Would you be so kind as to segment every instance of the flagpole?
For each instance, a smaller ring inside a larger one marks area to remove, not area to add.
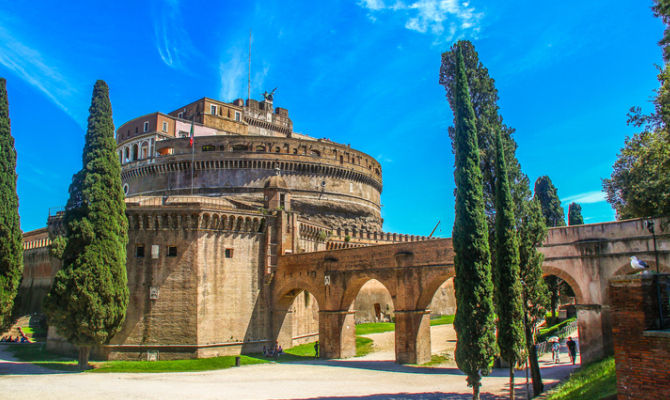
[[[191,133],[190,142],[192,150],[191,171],[191,195],[193,195],[193,191],[194,181],[193,183],[194,177],[194,155],[195,151],[194,140],[194,134],[193,121],[192,119]]]

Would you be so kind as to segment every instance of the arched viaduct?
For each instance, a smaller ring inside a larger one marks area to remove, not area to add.
[[[388,289],[394,304],[396,320],[395,333],[396,361],[400,363],[423,363],[430,360],[430,326],[428,306],[440,285],[455,274],[451,239],[436,239],[419,242],[411,242],[280,256],[272,285],[273,331],[280,344],[289,342],[290,337],[284,337],[282,326],[288,321],[287,314],[295,296],[303,290],[310,292],[317,300],[319,307],[319,335],[322,358],[351,358],[355,353],[355,328],[353,303],[361,287],[369,280],[376,279]],[[587,362],[611,352],[611,326],[609,317],[608,280],[614,275],[631,272],[630,256],[635,255],[655,268],[655,259],[657,254],[661,269],[667,272],[670,259],[670,234],[667,220],[655,219],[655,234],[650,233],[643,219],[584,225],[550,229],[546,241],[540,250],[545,256],[543,270],[545,275],[555,275],[566,281],[576,294],[582,362]]]

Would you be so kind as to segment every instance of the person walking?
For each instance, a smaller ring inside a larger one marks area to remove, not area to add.
[[[319,341],[316,341],[314,345],[315,354],[315,358],[319,358]]]
[[[554,342],[553,341],[552,348],[553,360],[555,364],[558,364],[560,362],[559,355],[560,346],[558,341]]]
[[[568,336],[568,340],[566,343],[567,346],[569,351],[570,360],[571,360],[573,365],[575,365],[576,361],[576,342],[571,339],[573,338],[569,337]]]

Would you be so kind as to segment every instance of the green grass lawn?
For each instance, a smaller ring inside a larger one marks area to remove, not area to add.
[[[356,325],[356,335],[365,335],[369,334],[386,332],[395,330],[395,323],[391,322],[383,322],[379,323],[362,323]],[[430,321],[431,326],[448,324],[452,324],[454,319],[454,315],[443,315]]]
[[[149,373],[172,372],[185,372],[214,370],[230,368],[235,366],[235,356],[223,356],[203,359],[172,360],[156,361],[116,361],[90,362],[96,368],[87,372],[96,373],[107,373],[120,372],[127,373],[136,372]],[[271,362],[271,360],[265,360],[260,358],[242,355],[240,358],[240,365],[251,365]]]
[[[21,361],[28,362],[39,366],[51,369],[65,371],[73,371],[77,370],[77,362],[71,358],[64,357],[46,351],[43,344],[18,344],[14,345],[8,345],[4,348],[17,359]]]
[[[547,400],[589,399],[598,400],[617,394],[616,385],[615,363],[613,356],[582,367],[571,375],[569,379],[550,391]]]
[[[283,355],[279,357],[278,361],[298,361],[308,359],[313,359],[315,355],[314,347],[314,343],[306,343],[285,350]],[[356,357],[360,357],[369,354],[373,349],[373,340],[368,338],[360,337],[356,337]]]

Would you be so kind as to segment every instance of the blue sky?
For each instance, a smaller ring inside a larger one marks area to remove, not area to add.
[[[454,216],[453,156],[446,128],[452,124],[452,115],[438,80],[441,54],[457,39],[471,39],[500,91],[500,106],[505,122],[516,129],[517,157],[533,182],[540,175],[550,175],[566,208],[569,201],[581,202],[586,223],[614,220],[614,214],[601,192],[601,178],[607,177],[625,137],[636,131],[626,125],[626,111],[635,104],[650,110],[650,100],[657,85],[655,65],[662,62],[658,41],[664,25],[651,15],[651,0],[568,0],[560,2],[468,0],[262,1],[185,1],[109,2],[0,0],[0,76],[7,78],[12,130],[18,153],[18,187],[23,231],[44,227],[50,208],[64,206],[71,177],[81,166],[81,152],[92,87],[97,78],[109,83],[116,127],[137,116],[156,111],[168,112],[204,96],[227,101],[246,96],[248,38],[252,29],[252,97],[259,99],[262,92],[278,86],[274,104],[288,109],[296,131],[348,144],[377,158],[383,166],[382,212],[386,231],[428,235],[439,219],[441,223],[437,236],[450,237]]]

